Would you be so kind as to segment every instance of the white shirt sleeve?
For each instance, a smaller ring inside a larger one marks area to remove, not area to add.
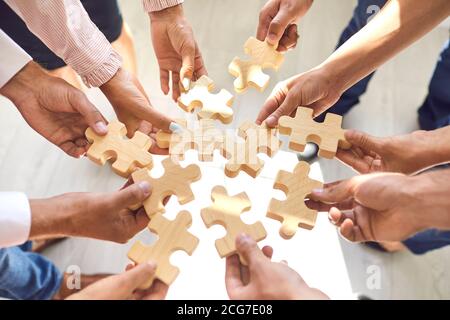
[[[29,62],[33,59],[20,47],[5,33],[0,29],[0,89],[13,77]]]
[[[27,197],[24,193],[16,192],[0,192],[0,248],[8,247],[22,244],[28,240],[31,227],[31,211],[29,202]]]

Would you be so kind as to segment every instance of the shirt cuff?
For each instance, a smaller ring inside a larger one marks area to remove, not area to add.
[[[27,197],[24,193],[16,192],[0,192],[0,248],[14,246],[22,244],[28,240],[31,228],[31,211],[29,202]]]
[[[0,70],[0,89],[7,83],[28,63],[33,59],[18,45],[5,33],[0,29],[0,63],[1,61]]]
[[[98,65],[93,69],[87,72],[80,73],[81,78],[86,86],[89,88],[92,87],[99,87],[109,81],[118,71],[122,64],[122,58],[115,50],[111,50],[110,54],[106,58],[100,65]]]
[[[149,12],[160,11],[165,9],[171,7],[181,4],[185,1],[183,0],[143,0],[144,11]]]

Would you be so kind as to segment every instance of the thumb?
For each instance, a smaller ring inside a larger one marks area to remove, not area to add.
[[[195,44],[189,44],[184,47],[181,51],[182,61],[182,67],[180,71],[180,79],[184,90],[187,91],[190,89],[190,80],[192,79],[194,71],[195,59]]]
[[[345,133],[345,137],[348,142],[354,146],[359,147],[366,151],[373,151],[376,153],[381,153],[383,149],[382,139],[372,136],[366,133],[354,130],[347,130]]]
[[[155,273],[156,269],[156,264],[152,262],[145,263],[139,264],[131,269],[120,275],[121,279],[121,284],[122,282],[125,291],[131,293],[137,289],[141,287],[153,277]]]
[[[356,186],[356,180],[352,179],[348,179],[350,180],[345,180],[336,184],[332,184],[322,189],[314,189],[311,194],[311,198],[316,201],[319,201],[327,203],[338,203],[348,199],[352,197]]]
[[[95,133],[99,135],[103,135],[107,134],[107,129],[106,122],[99,110],[90,102],[83,92],[79,91],[78,89],[74,89],[69,96],[69,102],[74,110],[78,111],[83,117],[89,126]]]
[[[141,182],[134,184],[119,191],[114,194],[113,198],[112,203],[115,207],[126,208],[132,206],[145,200],[151,193],[151,185],[146,181],[141,181]]]
[[[292,114],[294,110],[296,110],[299,105],[299,101],[296,96],[297,95],[293,93],[292,89],[288,92],[286,97],[279,107],[267,118],[266,123],[269,127],[273,127],[277,126],[280,117],[283,116],[288,116]]]
[[[242,234],[237,237],[236,242],[236,247],[239,254],[248,265],[249,268],[252,269],[256,266],[263,262],[267,260],[267,257],[263,253],[258,247],[256,242],[249,236],[245,234]]]
[[[291,23],[292,19],[287,11],[281,9],[270,23],[267,36],[267,41],[270,45],[277,46],[278,46],[279,42],[281,39],[285,31],[289,25]]]

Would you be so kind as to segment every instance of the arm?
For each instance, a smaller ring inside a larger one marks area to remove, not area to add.
[[[128,266],[125,273],[108,277],[94,283],[90,285],[81,291],[68,297],[68,300],[160,300],[165,298],[168,290],[168,286],[156,279],[148,290],[138,290],[142,285],[155,275],[156,267],[153,263],[140,264],[134,267]]]
[[[383,138],[374,137],[365,133],[352,130],[346,131],[345,136],[348,142],[352,144],[352,148],[348,150],[343,150],[339,149],[336,156],[339,160],[348,165],[358,172],[363,174],[382,171],[397,172],[407,174],[414,174],[434,166],[450,162],[450,126],[430,131],[417,131],[410,134]]]
[[[236,240],[236,247],[240,256],[247,262],[248,266],[241,265],[239,255],[234,255],[227,258],[226,263],[226,276],[225,274],[226,288],[230,299],[235,300],[310,300],[329,299],[325,294],[318,290],[308,286],[298,273],[297,273],[285,263],[276,263],[271,261],[271,257],[273,253],[272,247],[264,247],[261,251],[254,240],[242,233]]]
[[[87,86],[99,87],[111,103],[120,121],[126,124],[130,138],[138,128],[148,134],[153,127],[169,131],[173,122],[166,116],[153,108],[142,86],[136,78],[121,67],[122,63],[121,58],[102,33],[93,23],[79,0],[50,0],[46,1],[34,0],[6,0],[7,4],[24,20],[30,30],[79,74]]]
[[[293,77],[278,84],[278,85],[264,105],[258,117],[259,123],[267,119],[266,123],[270,126],[276,126],[280,116],[289,115],[300,105],[313,108],[316,116],[325,111],[336,102],[344,91],[398,53],[434,28],[450,14],[450,2],[446,0],[423,1],[405,0],[390,0],[376,16],[361,30],[351,38],[319,66],[305,73]]]
[[[153,47],[157,58],[160,69],[160,77],[161,89],[166,96],[172,88],[172,97],[175,102],[180,95],[180,87],[186,91],[190,89],[190,82],[199,78],[207,73],[201,53],[194,37],[194,33],[190,24],[185,16],[181,0],[144,0],[144,8],[149,14]]]
[[[426,173],[416,176],[406,176],[401,174],[385,173],[370,174],[358,176],[351,179],[326,185],[323,190],[313,190],[311,197],[317,203],[311,203],[311,207],[323,211],[328,211],[331,222],[340,228],[341,234],[350,241],[360,242],[369,241],[401,241],[421,231],[432,228],[450,231],[450,187],[447,182],[450,177],[450,170],[446,169]]]
[[[71,193],[46,199],[30,199],[31,217],[31,228],[29,236],[30,240],[60,236],[76,236],[125,243],[137,233],[145,228],[148,224],[148,218],[143,208],[133,212],[127,208],[145,200],[151,194],[151,188],[147,182],[134,184],[119,191],[108,193]]]
[[[120,68],[122,63],[121,58],[118,53],[114,51],[109,42],[93,23],[84,8],[78,0],[54,1],[4,0],[24,21],[29,29],[56,54],[60,57],[80,75],[86,85],[97,87],[103,84],[112,78]]]
[[[269,0],[261,10],[259,16],[259,22],[257,32],[257,39],[261,41],[265,40],[270,44],[277,47],[278,51],[286,51],[296,46],[299,37],[297,31],[297,23],[307,12],[310,8],[314,0]]]

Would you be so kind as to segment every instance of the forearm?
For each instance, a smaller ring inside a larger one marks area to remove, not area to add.
[[[65,196],[60,196],[47,199],[34,199],[30,200],[31,216],[31,224],[30,239],[33,240],[43,238],[65,236],[77,236],[76,227],[75,225],[77,220],[78,212],[80,209],[80,203],[73,203],[68,199],[64,200]]]
[[[4,0],[24,21],[29,29],[57,55],[61,58],[77,72],[88,86],[100,86],[113,77],[121,65],[121,58],[114,50],[106,38],[92,22],[79,0],[50,0],[46,1],[34,0]]]
[[[345,43],[326,60],[320,67],[324,69],[331,78],[338,91],[343,92],[363,78],[371,73],[388,60],[433,29],[450,14],[450,1],[446,0],[420,1],[410,0],[390,0],[385,6],[368,24]]]
[[[426,147],[424,147],[424,151],[422,156],[426,159],[425,161],[426,167],[430,167],[450,162],[450,126],[446,126],[435,130],[426,132],[428,138],[426,142]]]
[[[415,190],[415,197],[420,205],[423,209],[418,218],[423,229],[427,229],[434,228],[444,230],[450,230],[450,184],[448,183],[450,180],[450,169],[443,169],[421,174],[410,178],[411,180],[411,184]]]

